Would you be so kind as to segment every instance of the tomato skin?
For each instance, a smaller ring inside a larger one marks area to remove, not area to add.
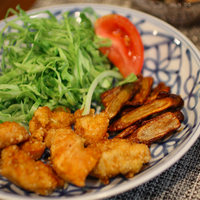
[[[94,25],[96,35],[101,37],[110,38],[112,41],[112,47],[101,47],[100,50],[103,54],[107,54],[109,59],[115,66],[119,68],[119,70],[124,77],[127,77],[131,73],[137,74],[141,73],[143,65],[144,55],[144,49],[140,34],[137,29],[129,19],[123,16],[116,14],[111,14],[103,16],[97,19]]]

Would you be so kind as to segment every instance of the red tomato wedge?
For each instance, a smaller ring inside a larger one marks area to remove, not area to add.
[[[103,16],[97,19],[95,23],[95,32],[97,36],[108,38],[112,40],[112,47],[101,47],[100,50],[103,54],[107,54],[109,59],[115,66],[119,68],[119,70],[124,77],[127,77],[131,73],[138,74],[141,72],[143,65],[144,53],[144,49],[140,34],[137,29],[129,19],[123,16],[116,14],[111,14]]]

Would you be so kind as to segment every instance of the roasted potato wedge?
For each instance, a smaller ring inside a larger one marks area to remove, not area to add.
[[[183,122],[184,118],[184,114],[179,110],[174,112],[173,112],[177,118],[178,118],[180,122]]]
[[[181,124],[180,123],[179,119],[176,116],[176,115],[171,112],[167,112],[154,118],[147,123],[136,130],[132,135],[127,138],[130,140],[131,140],[135,141],[137,137],[137,139],[140,143],[147,144],[147,145],[152,143],[154,141],[159,139],[163,137],[170,132],[179,128]]]
[[[115,138],[125,138],[132,134],[139,126],[138,124],[133,124],[135,125],[132,125],[128,127],[121,132],[117,135],[116,134]]]
[[[102,104],[103,104],[106,108],[109,104],[117,94],[121,91],[122,87],[123,86],[117,86],[113,88],[109,90],[108,90],[101,94],[101,96],[100,96]]]
[[[157,113],[161,112],[171,107],[177,108],[175,107],[179,106],[179,101],[175,98],[165,97],[167,98],[159,99],[155,100],[149,103],[135,109],[124,115],[109,126],[109,131],[117,131],[122,130],[131,125],[139,121],[140,120],[142,120],[151,115]]]
[[[139,90],[134,96],[131,100],[126,102],[126,105],[138,106],[143,104],[147,99],[149,96],[150,95],[153,82],[153,78],[151,77],[146,77],[141,80],[141,85]]]
[[[168,92],[169,94],[170,90],[170,87],[166,86],[164,82],[160,82],[151,92],[148,98],[147,97],[147,101],[144,103],[146,104],[153,100],[157,99],[157,95],[162,91]]]
[[[119,111],[120,111],[122,107],[125,103],[126,102],[135,94],[138,89],[140,83],[137,80],[136,82],[130,83],[123,85],[121,89],[118,94],[114,97],[105,109],[105,112],[107,112],[109,117],[109,119],[111,119],[116,116]]]

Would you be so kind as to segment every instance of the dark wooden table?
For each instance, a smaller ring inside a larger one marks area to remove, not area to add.
[[[23,10],[27,10],[37,1],[35,0],[0,0],[0,20],[4,18],[8,9],[11,8],[15,9],[18,4],[20,4],[20,5]]]

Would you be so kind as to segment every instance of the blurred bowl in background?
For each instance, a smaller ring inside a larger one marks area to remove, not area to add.
[[[164,20],[173,25],[189,25],[192,23],[196,22],[200,17],[200,0],[196,2],[186,2],[182,0],[179,2],[172,1],[168,0],[167,1],[151,0],[133,0],[133,4],[134,2],[139,8],[141,10],[160,18]]]

